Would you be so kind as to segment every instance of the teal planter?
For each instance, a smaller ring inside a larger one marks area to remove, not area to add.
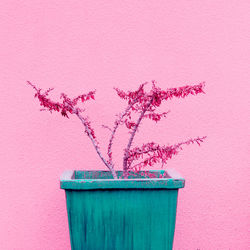
[[[149,178],[134,176],[129,179],[122,179],[114,180],[109,172],[103,171],[68,171],[64,172],[60,180],[61,188],[65,189],[66,195],[71,245],[71,250],[168,250],[172,249],[175,225],[177,201],[178,189],[184,187],[184,179],[171,169],[165,178]],[[157,177],[165,171],[150,171],[150,173],[154,173]],[[122,175],[122,171],[118,171],[118,176]]]

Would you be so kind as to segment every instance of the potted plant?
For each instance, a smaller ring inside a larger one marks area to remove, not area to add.
[[[43,91],[30,82],[27,83],[35,89],[35,97],[39,100],[42,107],[50,112],[55,111],[68,118],[70,114],[77,116],[81,122],[99,157],[108,170],[90,171],[65,171],[60,178],[61,189],[65,189],[70,233],[71,245],[72,250],[93,249],[117,250],[121,249],[130,250],[144,250],[148,249],[163,250],[172,249],[175,225],[178,189],[184,187],[184,179],[173,170],[167,170],[163,168],[169,159],[181,150],[183,145],[194,143],[200,144],[206,137],[191,139],[170,146],[160,145],[154,142],[146,143],[139,147],[132,147],[135,135],[143,119],[150,119],[157,122],[166,116],[169,112],[157,113],[157,108],[165,101],[174,97],[183,98],[189,95],[196,95],[203,92],[204,82],[197,85],[162,90],[152,81],[151,89],[147,92],[144,86],[148,83],[141,84],[136,91],[125,91],[115,88],[119,97],[127,102],[127,106],[124,112],[120,114],[115,121],[112,129],[104,126],[110,130],[110,137],[107,147],[106,156],[101,151],[95,133],[88,118],[84,114],[84,110],[78,105],[94,98],[95,91],[80,95],[74,98],[70,98],[62,92],[60,102],[53,101],[49,97],[50,89]],[[130,136],[128,143],[124,150],[124,155],[122,161],[123,171],[116,171],[113,161],[112,150],[113,142],[118,128],[123,125],[128,128]],[[162,170],[145,170],[146,167],[151,167],[158,163],[162,164]]]

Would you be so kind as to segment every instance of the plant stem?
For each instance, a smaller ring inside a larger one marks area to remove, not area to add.
[[[152,97],[146,106],[145,109],[143,109],[141,113],[133,130],[127,146],[124,153],[123,162],[123,170],[126,177],[127,175],[127,173],[128,169],[127,164],[129,152],[129,150],[132,144],[133,140],[138,128],[140,123],[144,116],[146,112],[150,106],[153,100],[153,97]]]
[[[93,137],[90,130],[89,129],[87,125],[84,117],[80,115],[78,111],[75,111],[75,113],[79,119],[80,119],[86,130],[88,136],[91,140],[97,153],[103,162],[108,168],[111,172],[115,180],[116,178],[117,180],[117,175],[112,165],[108,164],[108,163],[102,155],[96,141]]]
[[[115,125],[112,131],[111,136],[109,142],[108,149],[108,153],[107,153],[109,158],[109,162],[113,165],[112,160],[112,146],[114,138],[114,136],[118,127],[120,124],[120,123],[124,117],[132,107],[137,101],[137,98],[132,104],[128,105],[124,112],[121,115],[119,119],[115,121]]]

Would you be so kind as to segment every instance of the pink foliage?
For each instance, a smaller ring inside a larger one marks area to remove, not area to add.
[[[68,113],[73,113],[77,111],[73,109],[77,104],[80,99],[83,103],[91,98],[94,99],[94,97],[95,91],[92,91],[86,94],[80,95],[73,99],[70,99],[66,94],[62,93],[61,95],[61,99],[63,99],[61,103],[52,101],[52,100],[48,98],[48,94],[54,89],[52,88],[51,88],[46,91],[42,93],[42,90],[38,88],[33,84],[31,82],[27,81],[28,84],[33,87],[33,88],[36,92],[34,97],[39,99],[38,100],[40,101],[40,105],[44,107],[47,110],[51,112],[54,111],[61,112],[62,116],[64,116],[68,118]],[[80,109],[76,110],[80,112]]]
[[[199,145],[206,137],[199,137],[192,139],[170,146],[161,146],[154,142],[146,143],[139,147],[131,148],[135,135],[143,119],[147,118],[157,122],[166,117],[169,111],[161,113],[156,112],[156,110],[163,102],[173,98],[173,97],[184,98],[190,95],[196,95],[200,93],[204,93],[203,89],[205,84],[204,82],[192,86],[188,85],[177,88],[170,88],[163,90],[156,86],[156,82],[152,80],[152,87],[150,91],[146,92],[144,88],[147,82],[140,85],[136,91],[125,91],[115,88],[117,93],[120,98],[127,101],[128,105],[124,112],[118,115],[118,119],[115,120],[113,130],[106,126],[111,132],[107,153],[107,160],[100,151],[94,130],[91,126],[90,122],[87,117],[85,117],[81,114],[85,111],[78,106],[80,100],[82,104],[90,99],[94,99],[95,91],[90,91],[89,93],[80,95],[72,99],[62,92],[61,96],[62,102],[54,102],[48,97],[53,88],[43,92],[28,80],[28,84],[35,90],[35,97],[40,101],[40,105],[50,112],[55,111],[60,112],[62,116],[69,118],[68,114],[75,114],[81,121],[85,128],[85,131],[87,135],[91,140],[100,158],[112,173],[114,178],[117,178],[112,157],[112,147],[116,132],[119,126],[124,124],[130,130],[130,136],[127,147],[124,149],[123,166],[125,179],[130,174],[136,173],[142,169],[149,166],[151,167],[157,163],[161,163],[163,167],[164,164],[181,150],[183,145],[187,145],[195,143]],[[154,177],[154,174],[149,172],[145,172],[142,174],[146,177]],[[136,122],[131,118],[137,116]]]
[[[172,158],[172,156],[177,155],[182,148],[182,145],[188,145],[191,143],[196,143],[199,145],[206,137],[207,136],[200,138],[198,137],[194,139],[190,139],[184,142],[169,146],[161,146],[153,142],[144,144],[140,147],[136,147],[130,150],[128,156],[128,162],[129,170],[132,170],[136,172],[148,166],[152,166],[157,163],[162,163],[162,165],[167,163],[168,160]],[[142,160],[142,161],[132,166],[131,166],[134,161],[136,161],[137,160]]]
[[[62,93],[61,92],[61,96],[62,102],[55,102],[48,98],[48,94],[54,89],[52,88],[51,88],[42,93],[42,90],[36,87],[35,85],[28,81],[27,83],[31,86],[33,87],[33,88],[36,92],[34,96],[36,98],[40,101],[40,105],[46,109],[42,110],[47,110],[51,112],[54,111],[61,112],[61,115],[65,117],[69,118],[68,113],[72,114],[77,113],[83,110],[75,106],[77,105],[79,100],[83,103],[90,99],[94,99],[94,97],[95,91],[90,91],[89,93],[80,95],[73,99],[70,99],[66,94]],[[86,125],[94,139],[95,137],[94,130],[92,129],[90,125],[90,121],[88,121],[86,117],[85,119]],[[88,134],[87,130],[86,133]]]

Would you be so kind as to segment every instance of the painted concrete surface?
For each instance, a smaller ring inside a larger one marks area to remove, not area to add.
[[[55,99],[62,91],[74,96],[93,89],[97,90],[96,101],[87,103],[86,109],[95,129],[103,151],[109,136],[109,131],[102,128],[102,124],[111,126],[115,115],[125,106],[112,89],[114,86],[124,89],[135,89],[137,84],[155,79],[162,88],[174,87],[206,81],[206,95],[171,101],[162,106],[162,110],[171,110],[167,118],[156,126],[146,119],[135,138],[135,145],[151,141],[163,144],[179,142],[192,137],[208,135],[208,137],[201,147],[193,145],[187,147],[176,157],[169,162],[168,168],[174,168],[186,178],[186,186],[179,193],[174,250],[229,250],[248,250],[249,228],[248,193],[247,188],[249,172],[249,87],[250,43],[249,22],[250,2],[245,0],[239,1],[110,1],[31,1],[3,0],[0,4],[1,15],[0,24],[0,87],[1,127],[0,140],[1,180],[0,197],[0,249],[9,250],[68,250],[70,246],[64,191],[59,189],[59,176],[65,169],[104,169],[90,142],[84,133],[80,122],[75,118],[66,119],[57,114],[39,112],[38,102],[33,99],[33,90],[24,84],[28,79],[43,88],[56,87],[53,95]],[[121,166],[121,152],[127,141],[126,130],[120,129],[114,145],[115,165]]]

